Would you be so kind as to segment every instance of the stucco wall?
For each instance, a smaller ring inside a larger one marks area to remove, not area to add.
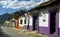
[[[44,27],[48,27],[48,13],[44,14],[42,12],[42,16],[39,17],[39,26]],[[45,20],[45,21],[42,20],[46,19]]]
[[[59,37],[60,37],[60,5],[58,6],[59,8],[59,33],[58,31]]]
[[[25,17],[19,17],[19,26],[24,26],[24,21]],[[20,24],[21,22],[22,19],[22,24]]]
[[[59,37],[60,37],[60,4],[59,6],[59,33],[58,31]]]
[[[28,16],[24,17],[24,16],[20,17],[19,18],[19,27],[22,28],[23,26],[23,29],[27,29],[28,21]],[[26,20],[26,24],[25,25],[24,20]],[[21,25],[21,21],[22,19],[22,23]]]
[[[29,25],[28,24],[28,17],[26,17],[26,18],[22,16],[22,17],[19,18],[19,26]],[[25,18],[26,20],[26,25],[24,22]],[[20,24],[20,23],[22,19],[22,24]]]
[[[45,8],[43,8],[39,11],[41,12],[39,13],[43,14],[39,16],[39,32],[42,33],[49,35],[50,33],[50,26],[49,28],[50,22],[49,24],[50,20],[49,22],[50,16],[49,12],[50,14],[49,10],[55,9],[58,8],[59,9],[59,13],[60,11],[59,7],[60,9],[59,5],[53,5]],[[44,17],[46,21],[44,23],[43,21]],[[57,28],[56,32],[58,35],[58,31],[57,33],[58,29],[57,27],[56,30]],[[60,19],[59,21],[59,26],[60,28]],[[60,13],[59,14],[59,20],[60,18]],[[43,13],[45,13],[45,17],[44,14]],[[58,24],[55,26],[59,27],[57,26]],[[59,31],[60,31],[60,30],[59,29]]]
[[[40,24],[44,25],[41,23],[45,23],[46,25],[47,26],[48,26],[47,23],[48,25],[49,20],[48,22],[49,18],[49,10],[50,10],[54,9],[59,8],[59,12],[60,12],[60,8],[58,4],[57,6],[55,5],[53,6],[44,8],[40,10],[40,13],[43,15],[39,17],[40,22],[39,25],[40,26],[42,25]],[[43,22],[42,20],[44,17],[43,18],[44,14],[42,13],[45,13],[45,16],[46,22]],[[59,14],[59,16],[60,16],[60,15]],[[60,19],[60,18],[59,17],[59,19]]]
[[[29,26],[32,26],[33,24],[33,18],[30,14],[29,18],[30,16],[29,22]]]

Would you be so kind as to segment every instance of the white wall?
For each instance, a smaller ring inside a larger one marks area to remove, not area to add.
[[[26,19],[25,17],[26,21],[26,24],[23,25],[28,25],[28,18],[29,20],[28,15],[26,12],[25,14]]]
[[[59,7],[59,29],[60,27],[60,3],[58,7]]]
[[[42,27],[48,27],[49,23],[48,25],[49,21],[49,13],[48,15],[49,10],[55,9],[58,8],[58,6],[56,5],[48,7],[47,7],[43,9],[40,10],[40,13],[42,13],[42,16],[39,16],[39,26]],[[43,22],[44,16],[43,18],[43,13],[47,13],[45,15],[46,22]],[[60,24],[59,22],[59,26],[60,28]],[[60,8],[60,5],[59,7]],[[59,14],[59,16],[60,16],[60,15]],[[60,17],[59,18],[60,20]]]
[[[22,17],[19,17],[19,26],[24,26],[24,19],[26,18]],[[22,20],[22,24],[20,24],[20,20]]]
[[[59,29],[60,27],[60,12],[59,14]]]
[[[23,17],[19,17],[19,26],[29,25],[28,24],[28,17],[26,17],[26,18],[22,16]],[[23,23],[21,24],[20,25],[20,21],[22,18]],[[25,18],[26,20],[26,25],[24,22]]]
[[[28,16],[26,16],[26,18],[24,20],[26,19],[26,24],[23,25],[28,25]]]
[[[33,24],[33,18],[30,14],[29,18],[30,16],[29,25],[30,26],[34,25]]]
[[[44,14],[42,13],[41,12],[42,16],[39,16],[39,26],[42,27],[48,27],[48,13]],[[44,19],[47,21],[43,22],[43,20]]]
[[[60,6],[59,8],[59,29],[60,27]]]

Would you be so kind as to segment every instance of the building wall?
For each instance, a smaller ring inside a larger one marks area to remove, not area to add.
[[[11,20],[12,24],[12,27],[15,27],[15,18],[12,18]]]
[[[48,22],[49,18],[49,14],[48,13],[44,14],[42,12],[42,16],[39,17],[39,32],[42,33],[50,34],[49,33],[49,27],[48,29],[49,23],[48,25],[49,21]],[[45,20],[45,21],[44,22],[44,20]],[[46,33],[46,32],[47,32],[48,33]]]
[[[16,28],[19,29],[19,18],[16,18]]]
[[[60,37],[60,4],[59,6],[59,37]]]
[[[56,5],[53,5],[53,6],[47,7],[40,10],[40,12],[42,15],[39,15],[39,30],[38,31],[39,31],[39,33],[46,34],[49,35],[50,34],[50,28],[49,25],[51,24],[49,22],[51,21],[49,19],[50,19],[50,14],[49,14],[50,13],[49,10],[56,9],[56,8],[60,8],[60,7],[58,7],[59,5],[57,6]],[[56,35],[58,37],[58,33],[60,33],[60,28],[59,28],[59,32],[58,32],[58,24],[56,25],[57,26],[56,30],[57,29],[56,31],[57,33],[56,33],[57,35]],[[46,21],[44,23],[43,20],[45,18]],[[45,13],[45,17],[43,13]],[[58,22],[58,19],[56,20]],[[60,14],[59,15],[60,16]],[[60,19],[60,17],[59,18]],[[60,12],[60,11],[59,11]],[[57,14],[58,14],[58,13]],[[57,16],[58,16],[58,15]],[[58,18],[58,17],[57,17]],[[60,21],[60,20],[59,20]],[[60,24],[60,23],[59,23]],[[60,34],[59,35],[60,35]]]
[[[7,19],[4,24],[4,25],[8,27],[9,23],[9,21]]]
[[[25,14],[25,19],[23,20],[26,20],[26,23],[24,23],[24,29],[27,30],[28,30],[28,19],[29,19],[27,14]]]
[[[9,20],[9,27],[11,27],[12,23],[11,24],[11,20]]]
[[[24,25],[23,22],[24,18],[23,17],[19,17],[19,29],[23,30],[24,29]],[[21,25],[21,21],[22,19],[22,23]]]
[[[42,16],[40,17],[39,18],[39,23],[40,21],[39,26],[44,27],[48,27],[48,17],[49,17],[48,13],[44,14],[42,12]],[[46,21],[44,21],[45,18]]]
[[[27,30],[28,28],[28,18],[29,20],[27,13],[25,13],[24,16],[20,16],[19,19],[19,23],[20,29],[24,29]],[[22,23],[21,25],[21,21],[22,19]],[[25,22],[25,20],[26,20],[26,21]]]
[[[32,15],[29,15],[29,30],[32,31],[33,31],[33,19]]]

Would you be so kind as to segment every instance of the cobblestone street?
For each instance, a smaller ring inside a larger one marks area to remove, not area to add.
[[[49,37],[41,34],[37,34],[37,32],[35,31],[29,32],[31,31],[25,30],[21,30],[11,27],[7,27],[1,26],[2,31],[0,35],[0,37]]]
[[[2,32],[2,34],[0,34],[0,37],[29,37],[26,35],[24,35],[18,31],[14,30],[10,28],[1,26]]]

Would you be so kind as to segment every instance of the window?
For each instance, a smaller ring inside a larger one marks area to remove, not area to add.
[[[26,18],[24,21],[24,24],[26,24]]]
[[[20,21],[20,24],[22,24],[22,18]]]

